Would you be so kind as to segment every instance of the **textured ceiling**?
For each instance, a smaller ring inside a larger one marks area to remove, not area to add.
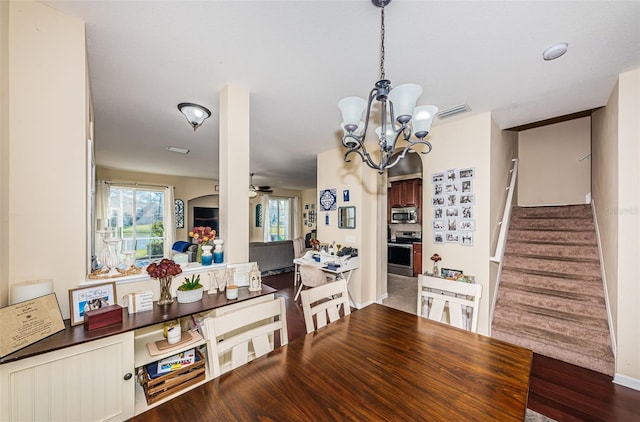
[[[340,113],[336,105],[340,98],[353,95],[366,97],[379,76],[379,11],[369,0],[209,1],[49,1],[42,2],[85,21],[95,120],[96,157],[98,165],[147,172],[218,179],[218,95],[226,83],[244,84],[251,93],[251,166],[255,184],[297,189],[315,186],[317,153],[340,146]],[[419,104],[435,104],[442,110],[466,102],[475,113],[492,112],[496,123],[503,129],[605,105],[619,73],[640,67],[640,1],[446,1],[394,0],[386,9],[386,76],[395,85],[414,81],[425,88]],[[177,109],[179,102],[195,102],[212,109],[213,115],[195,133]],[[569,51],[558,60],[544,62],[541,51],[561,41],[569,42]],[[189,155],[179,155],[164,150],[171,145],[190,149]],[[442,122],[435,119],[433,133]]]

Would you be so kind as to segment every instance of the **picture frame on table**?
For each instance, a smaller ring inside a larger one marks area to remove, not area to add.
[[[441,268],[441,275],[443,278],[455,280],[458,277],[463,274],[463,270],[458,270],[443,268]]]
[[[98,309],[116,304],[117,299],[116,292],[116,282],[105,282],[107,283],[94,284],[72,289],[69,290],[70,322],[72,326],[79,325],[84,323],[84,314],[86,311]]]

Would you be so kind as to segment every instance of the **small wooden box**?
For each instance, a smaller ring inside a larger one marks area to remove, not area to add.
[[[91,330],[100,328],[111,325],[122,323],[122,307],[116,304],[94,310],[89,310],[84,313],[84,326],[85,330]]]
[[[146,366],[143,369],[140,382],[143,386],[148,406],[183,389],[205,380],[205,359],[196,347],[196,354],[199,360],[192,364],[153,379],[150,378]]]

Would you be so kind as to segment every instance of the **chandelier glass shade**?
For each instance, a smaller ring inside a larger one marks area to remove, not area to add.
[[[387,169],[393,167],[416,145],[422,144],[426,146],[422,153],[429,153],[432,148],[431,144],[424,139],[428,134],[433,120],[438,110],[437,106],[429,105],[416,107],[417,102],[423,91],[421,86],[413,83],[405,84],[392,88],[390,80],[385,79],[384,62],[384,36],[385,32],[384,19],[384,7],[392,0],[371,0],[373,4],[381,9],[381,28],[380,79],[371,91],[367,100],[359,97],[346,97],[338,102],[338,106],[342,113],[343,120],[341,126],[344,132],[342,140],[343,146],[348,148],[343,160],[350,162],[349,156],[354,153],[358,154],[368,166],[375,169],[381,174]],[[375,102],[379,103],[381,126],[375,129],[378,140],[378,145],[380,152],[380,162],[375,162],[365,147],[365,139],[369,124],[372,108]],[[399,145],[399,140],[407,143]]]
[[[193,103],[178,103],[178,108],[185,116],[190,125],[192,126],[194,131],[201,126],[205,119],[209,118],[211,116],[211,112],[207,108],[197,104]]]

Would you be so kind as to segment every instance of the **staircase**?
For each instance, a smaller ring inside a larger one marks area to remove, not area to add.
[[[512,214],[492,326],[493,337],[531,349],[537,353],[612,376],[614,372],[614,361],[611,347],[593,216],[590,205],[573,205],[568,206],[523,208],[514,206]]]

